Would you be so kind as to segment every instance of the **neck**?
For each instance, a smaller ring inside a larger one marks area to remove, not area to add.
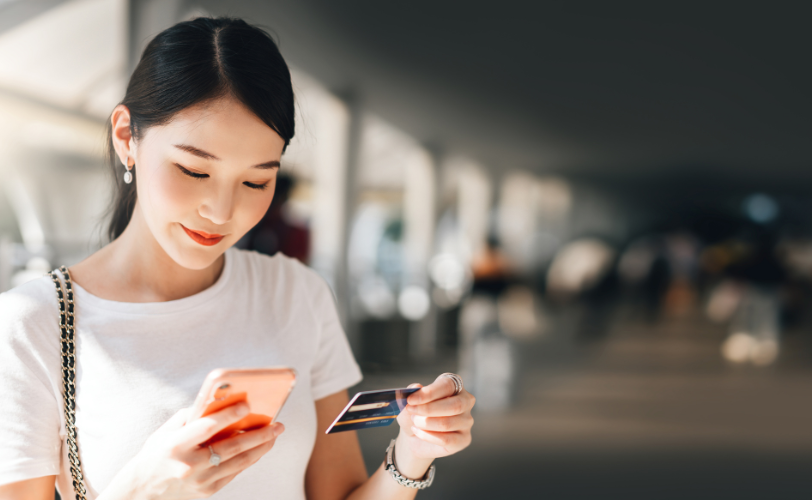
[[[105,299],[123,302],[161,302],[180,299],[200,292],[213,285],[219,277],[224,266],[225,259],[222,255],[206,268],[197,270],[185,268],[176,263],[164,250],[156,240],[146,224],[136,203],[132,219],[122,234],[115,240],[81,263],[71,267],[73,280],[92,294]]]

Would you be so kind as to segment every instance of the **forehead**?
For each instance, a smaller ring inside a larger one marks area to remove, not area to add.
[[[252,165],[280,158],[285,141],[271,128],[239,101],[229,98],[224,98],[198,105],[180,111],[166,124],[148,129],[143,139],[171,147],[176,144],[190,145],[206,151],[224,160],[233,160]]]

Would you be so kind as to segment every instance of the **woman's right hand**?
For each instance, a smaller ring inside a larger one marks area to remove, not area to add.
[[[183,500],[208,497],[221,489],[243,471],[255,463],[273,447],[276,439],[284,430],[284,426],[278,423],[232,436],[213,444],[212,448],[222,459],[217,467],[210,463],[211,452],[208,448],[199,446],[218,432],[243,418],[249,411],[247,403],[238,403],[184,425],[188,417],[189,409],[180,410],[149,437],[141,451],[116,475],[108,488],[99,496],[99,500],[130,499],[150,499]]]

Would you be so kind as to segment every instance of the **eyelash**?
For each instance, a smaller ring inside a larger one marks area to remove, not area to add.
[[[175,166],[179,168],[182,173],[190,177],[201,180],[210,176],[207,174],[202,174],[193,172],[187,169],[179,164],[175,163]],[[252,189],[261,190],[265,190],[269,183],[259,184],[252,183],[247,181],[243,183],[243,184]]]

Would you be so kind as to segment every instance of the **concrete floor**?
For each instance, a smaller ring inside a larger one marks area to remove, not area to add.
[[[578,319],[581,312],[577,308],[557,315],[548,336],[520,345],[521,382],[515,407],[504,414],[475,414],[474,444],[459,455],[438,460],[436,483],[418,498],[443,500],[509,498],[570,499],[698,499],[805,498],[812,494],[812,350],[807,332],[787,332],[778,364],[768,368],[726,365],[718,351],[727,331],[706,321],[699,314],[652,323],[621,310],[611,313],[599,335],[586,342],[576,340],[581,330]],[[451,359],[444,366],[428,367],[408,373],[368,375],[358,390],[400,386],[416,381],[428,383],[437,372],[455,369]],[[368,468],[372,471],[380,464],[386,446],[397,427],[359,432]]]

